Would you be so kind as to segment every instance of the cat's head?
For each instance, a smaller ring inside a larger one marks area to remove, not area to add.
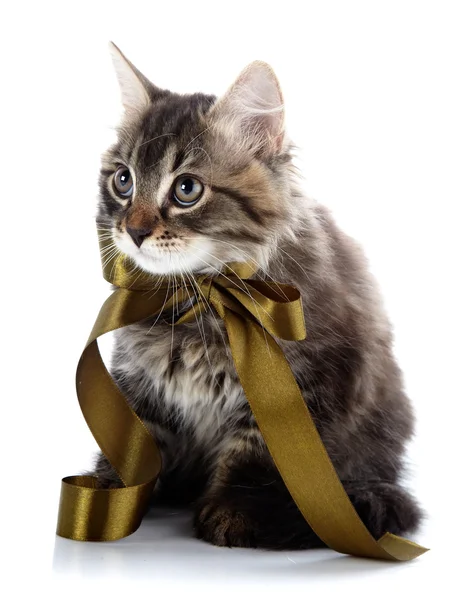
[[[222,98],[201,94],[181,95],[160,89],[146,79],[115,46],[110,46],[121,90],[124,112],[117,141],[103,156],[100,180],[100,201],[97,222],[102,236],[110,239],[111,245],[105,249],[112,261],[116,249],[129,256],[143,270],[157,274],[215,271],[230,262],[245,262],[251,259],[265,266],[276,241],[292,220],[288,200],[290,157],[284,137],[282,96],[276,76],[268,65],[262,62],[254,62],[245,69]]]

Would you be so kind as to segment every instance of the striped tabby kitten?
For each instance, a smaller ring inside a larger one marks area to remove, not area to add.
[[[328,210],[302,195],[291,156],[291,145],[284,133],[281,89],[270,66],[258,61],[248,66],[222,98],[202,94],[178,95],[152,85],[113,45],[112,53],[122,93],[124,114],[116,142],[103,157],[98,224],[104,235],[112,237],[114,248],[129,256],[137,267],[157,275],[181,274],[188,282],[195,273],[217,273],[230,261],[254,260],[260,268],[256,276],[290,284],[302,291],[308,336],[304,342],[280,342],[331,459],[359,515],[376,538],[388,531],[399,534],[417,527],[421,513],[412,497],[399,485],[404,445],[411,435],[413,421],[409,401],[403,391],[401,374],[392,354],[391,330],[377,290],[358,245],[338,229]],[[163,471],[153,500],[167,504],[193,504],[195,535],[216,545],[276,548],[308,548],[322,545],[302,517],[279,476],[246,401],[234,369],[222,324],[210,311],[200,321],[171,328],[172,310],[153,319],[122,329],[116,335],[111,374],[134,409],[155,436],[163,457]],[[105,488],[119,485],[118,477],[103,455],[98,457],[95,473]]]

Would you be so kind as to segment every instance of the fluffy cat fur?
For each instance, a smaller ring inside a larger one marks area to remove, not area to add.
[[[291,284],[302,291],[308,339],[301,342],[280,342],[332,461],[358,513],[376,539],[387,531],[398,534],[417,528],[421,513],[414,499],[400,486],[404,446],[412,433],[413,420],[409,400],[404,394],[401,374],[393,356],[391,328],[360,247],[338,228],[327,210],[301,193],[292,159],[292,146],[284,134],[282,98],[277,79],[269,66],[259,61],[249,65],[222,99],[202,94],[180,95],[156,88],[112,45],[112,53],[122,93],[124,111],[116,143],[105,153],[100,178],[99,229],[112,240],[111,261],[120,249],[141,269],[167,277],[176,272],[191,280],[193,273],[215,273],[232,261],[255,260],[259,266],[257,277]],[[237,379],[222,325],[211,311],[200,321],[172,328],[173,311],[117,331],[112,362],[112,375],[131,405],[156,438],[162,454],[163,468],[153,502],[193,505],[195,535],[216,545],[274,548],[308,548],[322,545],[298,511],[273,463]],[[172,197],[173,180],[186,172],[205,184],[200,201],[188,208],[176,206]],[[113,175],[121,165],[128,167],[134,183],[131,198],[121,198],[114,188]],[[120,485],[119,479],[105,457],[100,455],[94,470],[104,488]]]

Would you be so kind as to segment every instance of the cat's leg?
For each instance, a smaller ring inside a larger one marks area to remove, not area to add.
[[[117,473],[103,453],[99,452],[96,458],[93,471],[87,474],[96,477],[98,489],[111,489],[124,486]]]
[[[196,505],[194,524],[196,537],[220,546],[258,547],[280,549],[291,548],[309,548],[323,546],[321,540],[313,533],[296,506],[284,484],[267,451],[259,430],[255,427],[223,441],[217,456],[215,466],[205,492]]]
[[[254,433],[254,442],[250,444],[239,439],[229,440],[218,458],[215,472],[206,491],[197,506],[194,524],[197,537],[221,546],[259,547],[277,549],[305,549],[324,545],[309,527],[296,506],[266,451],[262,450],[260,440]],[[412,498],[398,484],[376,481],[363,484],[347,483],[345,487],[359,515],[373,535],[378,538],[387,531],[397,534],[416,528],[420,519],[420,512]]]
[[[97,484],[100,489],[110,489],[124,486],[120,477],[104,454],[100,452],[97,456],[95,461],[94,470],[88,474],[97,477]],[[144,421],[156,442],[158,448],[162,458],[163,466],[168,463],[172,463],[172,460],[167,460],[167,455],[171,457],[176,451],[174,447],[175,439],[172,433],[158,424],[150,421]]]
[[[155,439],[161,455],[162,463],[162,469],[150,501],[152,505],[185,506],[195,501],[203,490],[207,480],[206,472],[202,458],[195,450],[190,438],[180,433],[176,435],[157,424],[146,422]],[[110,489],[124,486],[118,475],[106,457],[101,452],[97,457],[94,471],[89,474],[97,477],[98,487],[102,489]]]

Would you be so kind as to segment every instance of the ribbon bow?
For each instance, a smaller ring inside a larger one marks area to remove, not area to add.
[[[376,542],[359,518],[340,481],[323,444],[285,357],[275,338],[294,341],[306,338],[300,292],[288,285],[250,279],[256,270],[251,264],[231,264],[225,272],[212,277],[203,275],[170,289],[167,285],[157,287],[153,278],[141,273],[135,275],[123,255],[112,266],[105,263],[103,269],[105,278],[117,287],[101,309],[78,365],[76,380],[79,402],[85,418],[98,444],[125,486],[115,489],[98,489],[95,476],[75,476],[63,478],[57,532],[60,536],[76,540],[107,541],[119,539],[132,533],[139,527],[161,468],[160,454],[150,432],[128,404],[108,373],[98,350],[97,338],[106,333],[156,315],[161,311],[190,300],[190,305],[174,326],[191,321],[210,305],[224,323],[235,367],[243,389],[271,455],[291,495],[307,522],[326,545],[339,552],[366,557],[393,560],[408,560],[423,554],[426,549],[406,539],[387,533]],[[320,497],[330,499],[325,505],[319,502]]]

